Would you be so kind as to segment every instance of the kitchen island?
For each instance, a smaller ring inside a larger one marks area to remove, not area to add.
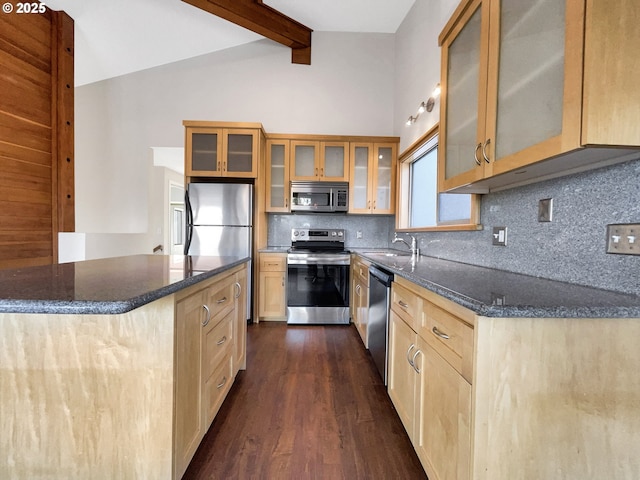
[[[244,348],[246,325],[246,265],[250,258],[140,255],[0,271],[0,478],[158,478],[180,478],[227,393],[239,368],[244,368]]]
[[[393,250],[358,252],[360,260],[386,268],[395,274],[390,298],[388,392],[430,479],[456,478],[478,480],[552,478],[575,480],[587,478],[640,479],[640,460],[636,452],[640,439],[640,354],[640,297],[427,257],[414,261],[408,256]]]

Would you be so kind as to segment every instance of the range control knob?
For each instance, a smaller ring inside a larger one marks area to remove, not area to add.
[[[295,231],[294,229],[293,234],[295,237],[299,236],[299,233],[296,229]]]

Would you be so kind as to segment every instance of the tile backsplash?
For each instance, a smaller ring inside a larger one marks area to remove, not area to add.
[[[640,158],[621,164],[481,196],[481,221],[484,230],[459,232],[426,232],[417,234],[422,254],[450,260],[567,282],[636,294],[640,294],[640,256],[627,256],[606,254],[606,225],[614,223],[640,223]],[[270,246],[286,246],[290,244],[290,230],[294,227],[343,228],[347,231],[346,247],[403,248],[390,244],[394,234],[395,222],[394,216],[338,215],[333,214],[297,215],[271,214],[269,218],[269,232],[268,241]],[[546,198],[553,198],[553,222],[538,222],[538,202]],[[508,227],[507,246],[492,246],[492,229],[495,225]],[[362,231],[362,239],[357,238],[357,231]]]

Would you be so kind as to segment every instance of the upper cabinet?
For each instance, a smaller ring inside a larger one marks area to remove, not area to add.
[[[183,121],[186,128],[185,173],[186,177],[219,177],[256,178],[258,173],[260,140],[263,133],[261,124],[242,123],[197,122]]]
[[[383,143],[351,142],[350,147],[351,164],[350,169],[350,198],[349,213],[375,214],[395,214],[395,175],[397,152],[397,143]]]
[[[640,92],[635,81],[640,75],[640,63],[634,61],[640,48],[640,2],[629,0],[610,2],[606,0],[541,0],[533,2],[510,0],[465,0],[459,6],[440,36],[442,51],[442,83],[439,190],[484,193],[490,189],[593,167],[616,158],[623,160],[640,145],[640,123],[634,120],[640,100]]]
[[[290,176],[291,180],[314,181],[349,181],[349,143],[337,141],[314,141],[301,139],[291,141],[291,153]]]
[[[290,212],[290,181],[332,181],[349,182],[350,196],[349,213],[364,214],[395,214],[395,175],[399,139],[395,137],[337,136],[307,136],[288,134],[268,134],[266,145],[266,212]]]
[[[266,179],[266,210],[270,212],[287,212],[290,210],[289,203],[290,191],[289,168],[289,163],[290,141],[286,139],[268,139],[266,145],[267,158]]]

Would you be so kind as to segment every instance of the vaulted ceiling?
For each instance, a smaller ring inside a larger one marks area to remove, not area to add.
[[[75,54],[76,62],[75,82],[78,86],[220,50],[262,39],[268,35],[260,35],[180,0],[47,0],[46,5],[55,10],[64,10],[75,20],[76,36]],[[416,0],[263,0],[265,4],[315,31],[363,32],[394,33]],[[295,62],[295,44],[291,44],[293,56]]]

